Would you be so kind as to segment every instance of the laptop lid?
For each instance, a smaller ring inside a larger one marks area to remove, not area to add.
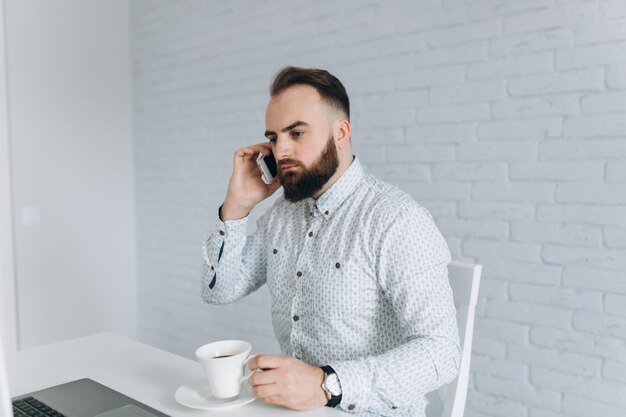
[[[167,415],[144,404],[90,379],[81,379],[16,397],[14,401],[28,397],[32,397],[38,400],[69,417],[167,417]],[[10,394],[3,342],[0,334],[0,417],[13,417],[12,399]]]
[[[8,383],[8,379],[6,367],[5,362],[4,347],[2,338],[2,334],[0,332],[0,416],[12,416],[11,400]]]

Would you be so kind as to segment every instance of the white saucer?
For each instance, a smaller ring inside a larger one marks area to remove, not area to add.
[[[225,399],[216,398],[212,396],[206,380],[202,379],[182,386],[175,392],[175,398],[177,402],[184,406],[196,409],[209,410],[233,408],[250,403],[256,399],[251,387],[247,381],[243,382],[240,394],[236,397]]]

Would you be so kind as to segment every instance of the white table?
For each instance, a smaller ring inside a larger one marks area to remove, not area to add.
[[[174,392],[182,385],[201,378],[203,373],[199,363],[182,357],[111,333],[102,333],[25,350],[6,355],[11,396],[16,396],[85,377],[90,378],[167,414],[171,416],[195,416],[210,415],[258,417],[289,416],[314,417],[337,417],[348,414],[324,407],[308,412],[298,412],[266,404],[258,399],[249,404],[229,410],[209,411],[189,409],[177,403],[174,398]]]

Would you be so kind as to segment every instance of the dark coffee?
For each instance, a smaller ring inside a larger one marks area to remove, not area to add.
[[[226,354],[226,355],[213,356],[212,359],[226,358],[229,357],[234,356],[230,354]]]

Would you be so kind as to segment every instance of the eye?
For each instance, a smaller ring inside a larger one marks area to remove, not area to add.
[[[270,137],[272,138],[268,138],[268,141],[272,144],[274,144],[276,142],[276,138],[274,137]]]
[[[299,131],[292,131],[291,133],[293,137],[301,137],[303,134],[303,132]]]

